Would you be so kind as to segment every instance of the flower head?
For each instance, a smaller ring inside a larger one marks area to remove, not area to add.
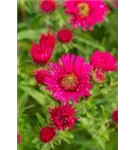
[[[96,68],[96,69],[92,71],[92,76],[94,81],[98,83],[103,83],[104,79],[105,79],[104,75],[105,75],[103,71],[100,69]]]
[[[83,30],[90,29],[88,30],[92,30],[94,26],[98,23],[102,23],[104,20],[105,16],[109,10],[107,6],[103,0],[65,0],[64,6],[66,10],[64,11],[68,14],[71,15],[69,22],[73,24],[73,28],[75,28],[79,26],[81,26]]]
[[[118,109],[116,109],[112,114],[112,119],[116,122],[114,123],[118,124]]]
[[[114,8],[118,9],[118,0],[110,0]]]
[[[117,61],[113,55],[112,55],[108,52],[102,52],[98,50],[97,51],[96,50],[90,58],[90,64],[92,65],[93,69],[98,68],[106,72],[109,71],[116,71],[117,67]]]
[[[21,139],[21,138],[20,134],[17,134],[17,143],[20,143]]]
[[[63,105],[61,106],[59,105],[54,108],[49,108],[50,116],[50,118],[54,125],[57,130],[66,130],[64,129],[69,128],[71,131],[75,125],[75,123],[77,119],[74,115],[75,115],[76,111],[75,110],[72,106],[73,105],[65,104],[67,105]]]
[[[41,68],[34,73],[35,79],[37,82],[37,83],[42,84],[46,83],[45,82],[45,79],[47,75],[47,72],[42,68]]]
[[[71,31],[68,29],[63,29],[65,28],[62,29],[59,31],[57,36],[60,42],[65,43],[69,43],[72,39],[73,36]]]
[[[55,44],[55,40],[54,36],[49,33],[46,35],[42,34],[40,40],[39,44],[37,44],[33,43],[32,46],[31,50],[31,54],[33,61],[37,64],[46,64],[49,60],[52,54]]]
[[[55,10],[56,8],[56,4],[55,0],[41,0],[40,4],[40,8],[43,12],[48,13],[49,13]]]
[[[40,132],[39,137],[42,142],[47,143],[51,141],[55,136],[56,135],[55,130],[54,128],[46,126],[47,127],[41,128]]]
[[[46,85],[47,85],[46,89],[52,91],[52,95],[56,100],[60,100],[64,103],[66,103],[71,99],[76,102],[78,102],[79,97],[81,97],[85,98],[86,96],[90,96],[89,90],[92,88],[90,81],[89,73],[91,69],[91,67],[88,62],[87,64],[85,61],[82,57],[71,54],[68,54],[70,53],[64,55],[60,58],[59,58],[58,62],[54,63],[51,63],[48,72],[49,76],[46,79]]]

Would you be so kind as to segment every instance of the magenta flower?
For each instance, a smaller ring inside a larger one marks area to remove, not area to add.
[[[41,68],[37,70],[34,72],[35,79],[37,83],[42,84],[44,85],[46,76],[47,76],[46,70],[43,68]]]
[[[64,129],[69,128],[71,131],[75,125],[75,123],[77,119],[78,118],[74,116],[76,112],[74,108],[72,107],[73,106],[68,104],[66,105],[61,106],[59,105],[54,108],[49,108],[50,118],[54,125],[57,131],[58,130],[66,130]]]
[[[70,43],[68,42],[72,41],[73,35],[71,31],[68,29],[64,28],[60,30],[57,35],[59,41],[63,43]]]
[[[31,56],[33,60],[36,64],[46,64],[50,59],[52,55],[52,53],[54,49],[56,41],[54,36],[52,35],[48,32],[46,35],[42,34],[40,40],[38,44],[32,43],[32,47],[30,52],[31,54]]]
[[[53,12],[56,8],[56,1],[54,0],[41,0],[40,4],[40,8],[43,12],[48,13]]]
[[[64,2],[64,6],[66,10],[65,9],[66,14],[72,15],[69,21],[69,22],[73,24],[73,28],[78,28],[76,27],[81,26],[83,30],[89,29],[87,30],[93,30],[93,28],[96,24],[101,23],[103,22],[105,17],[109,10],[108,6],[107,6],[103,0],[65,0]]]
[[[54,128],[47,126],[40,129],[39,137],[40,139],[43,143],[47,143],[51,141],[52,141],[56,134]]]
[[[103,83],[105,79],[105,75],[103,71],[102,70],[97,68],[98,69],[93,70],[91,75],[92,75],[93,80],[98,83]]]
[[[118,125],[118,109],[117,109],[115,110],[114,110],[112,114],[112,118],[117,125]]]
[[[104,71],[105,72],[112,71],[116,71],[117,67],[117,61],[115,57],[108,52],[104,52],[97,50],[96,50],[90,58],[90,64],[92,65],[93,69],[99,68],[100,69]]]
[[[20,133],[19,135],[17,132],[17,143],[20,143],[21,139]]]
[[[47,85],[46,89],[52,91],[52,95],[56,100],[60,100],[64,103],[66,103],[71,99],[76,102],[78,102],[78,99],[81,97],[85,98],[87,96],[91,96],[91,94],[89,92],[90,89],[92,89],[92,84],[91,86],[89,74],[91,70],[91,68],[90,64],[85,62],[84,58],[77,56],[73,54],[65,54],[55,63],[51,63],[49,68],[48,71],[49,76],[47,77],[46,78],[46,85]]]

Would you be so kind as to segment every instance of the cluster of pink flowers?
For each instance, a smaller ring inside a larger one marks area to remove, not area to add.
[[[68,23],[71,23],[73,28],[76,28],[80,26],[84,31],[87,29],[91,31],[92,31],[95,25],[103,23],[107,15],[110,11],[108,6],[107,5],[104,1],[105,0],[63,0],[63,6],[65,9],[65,13],[70,16]],[[40,5],[40,9],[45,13],[50,13],[54,11],[57,7],[58,6],[56,2],[56,0],[41,0]],[[110,1],[114,8],[118,8],[118,0],[110,0]]]
[[[103,51],[96,50],[90,58],[90,64],[92,67],[92,72],[91,74],[93,78],[96,82],[101,83],[104,81],[105,77],[105,72],[114,71],[118,70],[117,69],[117,59],[110,53],[106,51],[107,52],[101,52]]]
[[[32,43],[32,47],[30,51],[31,56],[34,63],[38,65],[44,65],[45,67],[40,68],[34,72],[35,79],[38,84],[45,86],[45,89],[50,91],[53,97],[59,104],[53,108],[48,108],[50,116],[50,120],[51,124],[47,126],[40,129],[39,138],[43,143],[47,143],[51,141],[56,135],[56,131],[62,130],[65,131],[68,127],[71,131],[75,125],[78,118],[76,115],[77,110],[73,107],[74,103],[79,103],[80,98],[86,99],[87,97],[92,96],[89,91],[93,88],[92,81],[95,81],[99,83],[103,83],[105,79],[105,73],[111,71],[117,71],[117,59],[109,52],[103,52],[99,50],[94,51],[91,57],[89,62],[86,62],[84,58],[80,56],[73,54],[68,53],[63,55],[59,58],[57,62],[52,62],[51,59],[56,45],[58,41],[65,44],[71,42],[73,38],[73,34],[71,29],[65,28],[61,28],[57,33],[57,35],[49,33],[50,31],[46,34],[42,34],[40,38],[39,43]],[[69,23],[73,24],[73,28],[77,28],[79,25],[84,30],[88,29],[92,30],[95,25],[103,22],[109,10],[109,8],[103,0],[94,1],[96,0],[64,0],[65,13],[71,16]],[[40,3],[40,8],[44,13],[48,13],[52,12],[56,9],[57,5],[55,0],[42,0]],[[113,120],[118,124],[118,114],[116,110],[112,115]],[[19,133],[17,136],[17,142],[19,143],[21,139]]]

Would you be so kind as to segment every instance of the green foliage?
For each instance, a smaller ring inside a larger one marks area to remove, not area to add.
[[[81,150],[117,150],[117,138],[118,134],[117,129],[111,118],[111,114],[114,109],[117,108],[117,73],[108,73],[106,76],[106,81],[102,84],[98,84],[94,83],[94,86],[92,92],[92,96],[85,101],[81,99],[79,104],[75,104],[75,108],[77,109],[77,116],[79,116],[79,119],[73,131],[66,130],[65,132],[59,132],[54,140],[48,144],[44,144],[40,142],[39,137],[39,129],[49,123],[48,108],[50,106],[52,107],[56,105],[56,101],[52,98],[51,94],[42,87],[37,84],[34,79],[33,72],[35,70],[39,67],[32,63],[29,52],[31,47],[32,41],[38,41],[41,33],[46,33],[50,29],[51,31],[56,33],[63,25],[70,26],[65,22],[67,22],[68,16],[65,15],[62,7],[58,8],[56,11],[48,15],[41,12],[38,7],[38,1],[30,0],[26,1],[22,0],[18,0],[18,6],[17,4],[18,14],[18,39],[18,74],[17,72],[18,80],[18,132],[21,135],[22,139],[20,144],[18,144],[18,150],[53,150],[51,149],[60,150],[78,149]],[[89,61],[89,57],[95,49],[99,49],[103,51],[108,50],[117,57],[118,53],[117,32],[117,10],[111,8],[111,11],[106,20],[103,24],[96,26],[92,32],[88,31],[84,32],[79,28],[73,31],[74,36],[73,41],[69,44],[65,44],[58,43],[55,49],[53,56],[51,60],[55,61],[64,53],[70,52],[71,53],[78,54],[86,59],[86,61]]]

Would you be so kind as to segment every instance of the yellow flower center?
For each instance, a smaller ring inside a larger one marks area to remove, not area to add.
[[[76,89],[78,81],[76,76],[73,74],[68,74],[64,77],[63,77],[60,83],[62,87],[66,90],[71,90],[71,91]]]
[[[87,17],[90,11],[89,5],[86,3],[82,3],[78,4],[79,10],[79,14],[80,12],[81,17]]]

